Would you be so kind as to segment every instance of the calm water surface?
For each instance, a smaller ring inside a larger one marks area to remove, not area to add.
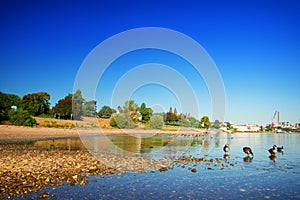
[[[90,183],[85,186],[46,187],[42,191],[25,196],[27,198],[35,198],[42,192],[46,191],[56,196],[52,199],[242,199],[300,199],[300,194],[299,190],[300,186],[300,134],[249,134],[245,133],[237,134],[229,134],[211,133],[204,137],[192,138],[181,136],[176,137],[163,135],[145,138],[137,138],[130,136],[118,136],[85,138],[84,142],[89,150],[98,152],[105,151],[112,153],[124,154],[129,153],[139,156],[145,156],[157,159],[170,156],[191,155],[196,157],[215,158],[223,158],[224,152],[222,151],[224,144],[229,144],[231,149],[229,153],[230,157],[229,162],[234,163],[234,167],[229,167],[222,170],[216,166],[214,170],[209,170],[206,164],[194,166],[198,171],[194,173],[187,169],[179,166],[165,172],[156,171],[151,173],[126,173],[121,176],[112,175],[101,178],[98,176],[89,177]],[[40,141],[35,143],[35,145],[50,148],[54,148],[74,150],[86,148],[80,140],[69,140]],[[276,162],[270,160],[268,150],[275,144],[278,146],[284,146],[285,150],[284,154],[276,153]],[[249,162],[244,161],[245,155],[242,150],[243,146],[251,146],[255,157]],[[20,199],[24,197],[17,197],[14,199]]]

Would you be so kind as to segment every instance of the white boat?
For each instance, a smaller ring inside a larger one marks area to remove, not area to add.
[[[281,129],[277,129],[276,132],[277,133],[286,133]]]

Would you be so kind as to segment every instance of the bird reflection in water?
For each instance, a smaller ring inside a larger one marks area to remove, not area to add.
[[[249,156],[247,156],[243,158],[244,162],[251,162],[253,159],[253,157]]]
[[[223,156],[223,157],[226,161],[227,163],[230,158],[229,154],[226,154],[226,152]]]
[[[269,159],[273,161],[275,163],[277,159],[276,155],[273,154],[269,156]]]

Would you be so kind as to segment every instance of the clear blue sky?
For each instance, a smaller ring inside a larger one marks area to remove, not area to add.
[[[1,70],[0,91],[15,94],[22,96],[26,94],[41,91],[48,92],[51,96],[51,104],[55,105],[57,101],[73,91],[73,85],[78,69],[85,58],[93,48],[106,39],[120,32],[130,29],[142,27],[162,27],[172,29],[186,34],[202,45],[211,56],[218,68],[222,77],[226,91],[226,113],[225,120],[238,124],[255,123],[264,125],[270,122],[275,110],[280,111],[282,121],[299,122],[300,118],[300,94],[299,90],[300,82],[300,2],[296,1],[253,0],[229,1],[101,1],[27,1],[1,0],[0,5],[0,64]],[[120,68],[129,60],[139,64],[155,61],[170,65],[180,72],[191,84],[199,100],[200,116],[211,115],[210,95],[201,77],[194,77],[192,71],[183,67],[184,61],[173,57],[169,63],[165,52],[148,51],[140,55],[137,51],[134,57],[139,59],[121,58],[108,69],[104,78],[105,85],[100,84],[99,88],[104,87],[108,93],[113,89],[116,82],[131,66]],[[135,91],[132,97],[140,104],[143,100],[149,105],[155,105],[160,103],[165,111],[171,106],[176,107],[180,110],[180,106],[170,91],[156,85],[149,85]],[[99,107],[111,104],[110,100],[105,92],[96,94]],[[182,112],[193,112],[188,109]],[[168,100],[161,103],[162,99]]]

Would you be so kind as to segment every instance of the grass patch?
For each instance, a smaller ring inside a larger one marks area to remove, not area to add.
[[[25,141],[23,142],[19,142],[15,144],[17,145],[22,145],[33,146],[35,142],[33,141]]]
[[[38,125],[43,127],[52,128],[75,128],[75,126],[85,128],[96,128],[100,126],[102,127],[100,128],[112,128],[109,123],[109,120],[111,119],[96,118],[88,117],[83,117],[82,120],[78,121],[72,120],[66,120],[62,119],[48,118],[35,117],[36,120]]]
[[[162,131],[178,131],[179,129],[179,127],[165,126],[162,128]]]

